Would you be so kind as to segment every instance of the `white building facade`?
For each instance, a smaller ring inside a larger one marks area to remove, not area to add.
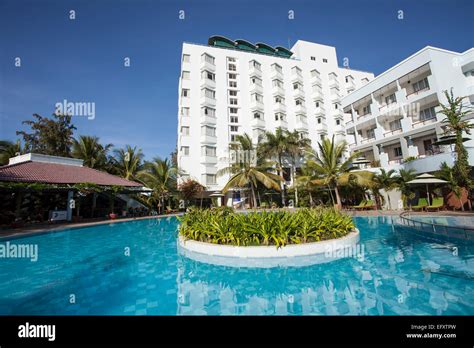
[[[217,193],[227,184],[229,176],[217,176],[218,169],[229,166],[230,155],[229,147],[237,134],[249,133],[255,144],[265,131],[275,131],[278,127],[298,131],[301,137],[309,137],[314,147],[322,138],[334,135],[336,139],[345,139],[344,115],[342,105],[343,97],[362,87],[374,78],[374,74],[339,67],[335,48],[305,41],[299,41],[289,50],[282,47],[271,47],[262,43],[252,44],[243,40],[230,40],[224,37],[214,36],[209,39],[208,45],[183,43],[179,85],[178,140],[178,165],[183,174],[179,181],[194,179],[206,187],[208,194]],[[226,195],[225,204],[231,204],[232,197],[232,193]]]
[[[442,122],[445,116],[439,113],[441,104],[446,104],[445,90],[452,90],[455,97],[466,96],[464,106],[471,107],[474,103],[474,49],[459,53],[431,47],[426,47],[379,75],[368,83],[342,98],[342,105],[345,116],[345,125],[347,138],[351,151],[360,151],[367,160],[372,162],[368,167],[391,169],[413,169],[418,173],[438,170],[443,161],[452,164],[454,160],[454,154],[450,145],[438,146],[432,144],[445,134]],[[474,166],[474,141],[471,139],[465,143],[469,153],[470,163]],[[467,118],[473,118],[472,112]]]

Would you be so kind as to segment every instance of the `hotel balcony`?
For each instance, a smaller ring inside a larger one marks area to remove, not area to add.
[[[296,88],[298,89],[293,89],[293,97],[296,98],[303,98],[303,99],[305,98],[305,94],[303,89],[301,88]]]
[[[342,124],[342,123],[338,125],[336,124],[334,128],[334,132],[337,133],[345,133],[345,128]]]
[[[398,134],[402,133],[402,129],[401,127],[393,130],[385,131],[384,131],[383,135],[384,137],[388,137]]]
[[[252,83],[250,86],[250,92],[253,93],[263,94],[263,86],[259,84]]]
[[[436,117],[432,117],[432,118],[422,120],[414,121],[412,123],[412,128],[417,128],[422,127],[429,124],[435,123],[437,122],[437,118]]]
[[[369,143],[376,140],[375,136],[367,137],[365,137],[359,136],[360,142],[360,144],[364,144]]]
[[[322,85],[322,81],[319,75],[318,75],[311,77],[311,81],[312,85],[316,85],[320,86]]]
[[[217,156],[211,156],[201,155],[200,159],[200,163],[205,164],[217,164]]]
[[[252,99],[250,103],[250,108],[253,110],[259,110],[263,111],[264,110],[264,106],[263,102],[253,99]]]
[[[209,106],[211,107],[215,107],[216,105],[216,100],[215,98],[211,98],[206,96],[201,96],[201,105]]]
[[[272,94],[275,95],[283,96],[285,95],[285,91],[283,87],[277,86],[273,86],[272,89]]]
[[[271,69],[271,73],[270,75],[272,79],[276,79],[283,80],[283,74],[282,72],[275,69]]]
[[[200,142],[203,144],[216,144],[217,142],[217,137],[215,136],[203,134],[201,134],[200,138]]]
[[[329,79],[329,85],[330,89],[332,87],[339,87],[339,83],[338,80],[334,79]]]
[[[330,97],[332,101],[336,101],[340,100],[342,96],[341,95],[339,92],[335,92],[337,93],[332,93],[331,92]]]
[[[303,130],[307,130],[308,128],[307,117],[301,116],[297,116],[296,121],[296,130],[300,131]]]
[[[301,113],[305,114],[306,112],[306,108],[304,104],[297,104],[299,105],[295,105],[295,113]]]
[[[201,78],[201,87],[206,87],[211,89],[215,89],[216,87],[216,82],[213,80],[205,78]]]
[[[250,76],[254,76],[261,77],[262,75],[262,73],[261,68],[256,67],[252,65],[249,68],[249,74]]]
[[[326,111],[324,107],[320,106],[321,107],[316,108],[315,115],[317,117],[326,117]]]
[[[201,64],[200,66],[201,70],[206,70],[211,72],[215,72],[216,68],[215,64],[213,64],[209,62],[204,59],[201,60]]]
[[[325,121],[323,121],[319,123],[316,123],[316,125],[315,129],[320,132],[322,131],[326,131],[327,133],[327,125]]]
[[[291,80],[294,84],[296,82],[303,83],[303,77],[301,73],[298,73],[292,72],[291,76]]]
[[[203,114],[201,114],[200,122],[201,124],[212,125],[216,125],[217,121],[217,118],[215,117],[210,116]]]
[[[265,120],[260,118],[254,118],[251,120],[251,124],[252,128],[265,128]]]
[[[286,112],[286,105],[282,103],[275,103],[273,108],[275,112],[287,113]]]
[[[286,129],[288,128],[288,124],[286,120],[283,120],[279,119],[275,121],[275,125],[277,128],[281,128]]]
[[[403,163],[406,170],[413,169],[417,173],[433,172],[438,170],[442,162],[446,162],[451,168],[454,164],[454,159],[453,152],[449,151],[444,151],[433,154],[422,156],[415,160],[409,162]],[[474,147],[467,147],[469,162],[470,166],[474,166]]]
[[[314,89],[314,87],[311,93],[311,95],[312,99],[317,101],[318,100],[323,100],[323,95],[321,90],[319,89]]]

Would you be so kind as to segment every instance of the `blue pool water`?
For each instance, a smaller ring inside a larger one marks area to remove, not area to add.
[[[24,259],[0,258],[0,315],[258,315],[423,315],[474,315],[474,246],[470,244],[457,245],[393,229],[391,217],[359,217],[354,219],[361,232],[361,243],[364,247],[364,259],[348,258],[317,265],[300,267],[254,268],[237,268],[207,264],[188,259],[177,252],[176,236],[177,222],[175,218],[155,219],[113,224],[34,236],[9,241],[18,244],[39,244],[39,257],[37,263]]]

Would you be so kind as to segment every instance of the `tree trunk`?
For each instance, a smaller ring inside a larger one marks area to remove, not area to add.
[[[334,200],[333,193],[332,195],[332,190],[329,184],[327,185],[331,200],[334,206],[336,204]]]
[[[334,188],[337,202],[337,208],[340,209],[342,208],[342,204],[338,189],[337,184]]]
[[[287,204],[285,204],[286,200],[286,187],[283,173],[282,160],[282,155],[280,154],[278,155],[279,173],[283,180],[281,184],[281,193],[282,205],[283,207]]]
[[[310,207],[313,207],[313,198],[311,192],[312,191],[308,191],[309,193],[310,203]]]
[[[253,208],[255,208],[257,206],[257,202],[256,198],[254,185],[252,183],[250,184],[251,188]]]

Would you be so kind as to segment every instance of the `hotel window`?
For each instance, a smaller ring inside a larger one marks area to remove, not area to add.
[[[429,107],[431,108],[427,108],[420,111],[420,121],[423,121],[435,118],[436,116],[436,114],[435,107]]]
[[[237,114],[238,113],[238,109],[236,108],[231,107],[230,109],[229,107],[229,113],[233,114]]]
[[[375,137],[375,129],[368,129],[366,133],[367,134],[367,138],[370,139],[376,138]]]
[[[202,78],[204,79],[208,79],[214,81],[215,81],[215,74],[208,71],[203,71],[202,74]]]
[[[237,74],[231,73],[228,74],[228,78],[229,80],[233,80],[237,79]]]
[[[285,114],[281,113],[275,113],[275,121],[282,120],[280,121],[285,121],[286,117],[285,118]]]
[[[215,127],[207,126],[202,126],[201,129],[201,135],[210,136],[215,137],[216,135],[216,129]]]
[[[183,155],[184,156],[189,156],[189,146],[182,146],[181,148],[181,152]]]
[[[189,97],[190,92],[189,89],[182,89],[182,91],[181,96],[184,97]]]
[[[203,89],[202,90],[202,96],[207,97],[205,98],[215,99],[215,91],[213,90],[211,90],[207,88]]]
[[[396,97],[394,93],[390,95],[385,97],[385,104],[390,105],[388,104],[396,103]]]
[[[428,79],[426,78],[423,79],[414,83],[413,84],[413,90],[415,93],[422,90],[427,89],[429,88]]]
[[[184,116],[189,116],[190,114],[190,108],[188,107],[182,107],[181,110],[181,115]]]
[[[345,80],[345,82],[348,83],[349,81],[349,79],[346,75]]]
[[[230,131],[233,132],[238,132],[238,126],[230,126]]]
[[[232,105],[238,105],[238,99],[236,98],[230,98],[229,100],[229,104]]]
[[[190,62],[190,55],[188,54],[183,54],[182,58],[182,62],[186,62],[184,63]]]
[[[190,72],[188,71],[182,71],[182,79],[185,80],[189,80],[190,78]]]
[[[239,134],[230,134],[230,142],[236,142],[237,140],[237,135]]]
[[[254,115],[254,119],[263,119],[263,114],[259,112],[254,112],[253,117]]]
[[[314,61],[316,60],[316,57],[312,56],[311,55],[311,60]]]
[[[294,83],[293,85],[293,89],[296,90],[300,89],[301,91],[302,89],[302,85],[299,83]]]
[[[237,88],[237,81],[229,81],[229,87],[232,88]]]
[[[402,148],[400,147],[395,147],[394,150],[394,156],[397,157],[402,157]]]
[[[201,152],[203,156],[211,156],[215,157],[216,155],[216,147],[212,146],[202,146],[201,148]]]
[[[320,107],[320,102],[318,101],[315,102],[315,107],[318,108]]]
[[[253,93],[251,96],[252,99],[257,101],[258,102],[263,102],[263,97],[262,95],[257,93]]]
[[[203,108],[204,112],[204,115],[211,117],[215,117],[216,115],[216,110],[212,108],[206,107]]]
[[[303,106],[304,104],[304,100],[300,98],[296,99],[295,100],[295,104],[296,106],[300,105]]]
[[[320,139],[322,142],[325,138],[325,135],[323,134],[320,135]]]
[[[365,106],[363,107],[363,111],[362,115],[365,115],[371,113],[371,110],[370,105]]]
[[[273,82],[272,83],[273,87],[277,87],[282,88],[283,86],[283,82],[281,80],[275,79],[271,81]]]
[[[231,71],[236,71],[236,64],[230,63],[228,65],[228,70]]]
[[[238,117],[236,116],[230,116],[230,123],[238,123]]]
[[[322,118],[318,117],[320,118],[317,118],[317,123],[320,124],[322,123]]]
[[[272,64],[272,70],[278,72],[278,73],[282,73],[283,71],[282,72],[282,67],[279,65],[275,63],[276,64]]]
[[[202,174],[201,179],[202,177],[202,182],[207,185],[212,185],[216,184],[216,175],[214,174]]]
[[[252,67],[258,70],[262,69],[261,68],[261,64],[258,62],[254,60],[253,60],[249,62],[251,64],[249,65],[251,69]]]
[[[181,129],[181,134],[184,136],[189,136],[189,132],[190,128],[187,126],[182,126]]]
[[[207,54],[203,54],[202,56],[202,60],[210,64],[214,65],[215,63],[215,59],[214,57]]]
[[[391,131],[395,131],[401,129],[401,120],[399,119],[397,120],[396,120],[389,122],[389,126]]]
[[[336,119],[336,125],[340,125],[341,123],[340,119]]]
[[[228,93],[229,91],[229,96],[237,96],[238,91],[234,90],[229,90]]]
[[[284,98],[279,96],[276,96],[274,100],[275,100],[275,103],[282,104],[284,104]]]
[[[334,103],[334,109],[337,110],[338,108],[338,104],[336,103]]]
[[[227,61],[233,63],[231,62],[236,62],[236,58],[232,57],[227,57]]]
[[[255,85],[262,86],[262,81],[261,79],[256,77],[252,77],[251,79],[251,83]]]
[[[323,63],[327,63],[329,61],[325,58],[323,58]]]

